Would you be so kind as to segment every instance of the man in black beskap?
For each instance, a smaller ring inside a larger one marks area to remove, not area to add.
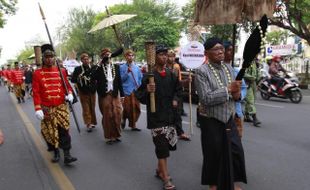
[[[91,132],[97,123],[96,118],[95,106],[96,102],[96,85],[94,80],[91,76],[93,70],[90,63],[89,57],[87,53],[82,53],[80,57],[82,64],[82,65],[75,68],[73,73],[72,75],[71,82],[77,84],[78,90],[79,95],[82,108],[82,113],[85,126],[86,124],[87,132]]]
[[[156,176],[161,179],[164,183],[164,189],[175,189],[175,186],[172,184],[170,176],[168,174],[167,159],[171,150],[176,150],[177,136],[175,125],[175,117],[174,110],[177,106],[178,101],[181,97],[181,87],[177,78],[175,74],[169,69],[165,67],[167,60],[167,53],[168,49],[163,46],[156,46],[156,62],[154,68],[151,72],[154,76],[154,83],[149,83],[149,76],[145,75],[142,80],[142,84],[138,90],[136,94],[141,103],[147,105],[147,128],[151,130],[154,146],[155,144],[155,151],[158,161],[158,166],[156,170]],[[150,93],[155,93],[155,105],[156,111],[153,113],[151,112],[150,103]]]

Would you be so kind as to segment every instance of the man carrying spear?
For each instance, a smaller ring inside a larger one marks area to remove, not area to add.
[[[63,149],[64,153],[64,163],[69,164],[77,160],[77,158],[71,156],[70,152],[71,146],[71,138],[69,134],[70,122],[68,106],[65,101],[73,101],[72,89],[67,79],[67,73],[63,68],[62,71],[64,82],[61,77],[60,73],[55,65],[55,54],[53,48],[50,44],[45,44],[41,46],[42,58],[42,68],[36,70],[33,75],[33,80],[32,84],[33,88],[33,98],[35,110],[35,115],[37,119],[41,120],[41,132],[45,140],[54,152],[54,156],[52,160],[55,163],[59,161],[60,157],[59,148]],[[68,86],[68,95],[66,95],[65,84]]]

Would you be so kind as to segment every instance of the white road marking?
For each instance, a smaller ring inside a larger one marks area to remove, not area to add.
[[[51,155],[44,149],[46,149],[45,144],[42,139],[40,135],[36,130],[34,126],[31,121],[22,109],[18,103],[17,105],[16,98],[12,95],[14,94],[10,94],[11,98],[12,101],[24,124],[40,154],[42,155],[44,161],[52,176],[53,176],[56,183],[59,187],[60,190],[75,190],[75,188],[70,180],[66,175],[62,169],[59,164],[53,163],[50,160]]]
[[[280,106],[268,104],[259,103],[255,103],[256,105],[267,106],[265,107],[279,108],[284,108],[284,106]]]

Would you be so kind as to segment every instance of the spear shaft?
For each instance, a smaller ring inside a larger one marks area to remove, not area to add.
[[[40,12],[45,25],[46,30],[49,40],[50,43],[54,51],[53,41],[52,41],[50,33],[45,19],[46,19],[42,8],[40,5],[40,3],[38,3]],[[71,110],[77,129],[80,134],[80,129],[79,125],[74,108],[71,102],[69,101],[68,101],[70,112]],[[66,83],[62,72],[59,64],[56,58],[56,63],[59,73],[60,76],[65,89],[67,96],[69,93],[68,88]]]

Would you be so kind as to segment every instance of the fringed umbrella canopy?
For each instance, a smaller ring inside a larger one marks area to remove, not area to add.
[[[217,0],[197,0],[195,10],[195,17],[194,22],[202,25],[206,25],[229,24],[240,23],[243,19],[254,21],[260,20],[263,15],[267,15],[267,17],[272,17],[276,0]]]
[[[138,15],[132,14],[121,14],[119,15],[113,15],[106,18],[101,21],[95,26],[90,30],[89,29],[88,33],[91,33],[101,29],[106,28],[110,26],[112,26],[127,20],[136,16]]]

